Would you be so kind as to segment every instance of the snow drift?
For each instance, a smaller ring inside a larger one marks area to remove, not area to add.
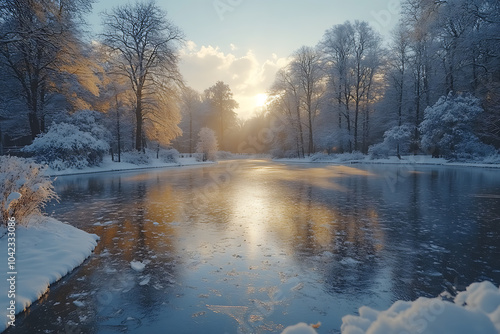
[[[397,301],[387,310],[380,311],[364,306],[359,309],[359,316],[348,315],[343,317],[341,330],[343,334],[408,334],[413,333],[430,334],[443,333],[466,334],[500,334],[500,290],[490,282],[484,282],[471,284],[465,291],[461,292],[454,298],[454,302],[444,301],[440,298],[420,298],[413,302]],[[305,334],[316,333],[311,327],[304,324],[288,327],[283,333]]]

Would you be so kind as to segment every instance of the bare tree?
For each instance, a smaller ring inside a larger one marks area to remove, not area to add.
[[[272,102],[271,107],[271,112],[276,113],[279,119],[283,118],[289,123],[290,127],[285,128],[284,131],[285,137],[293,136],[295,143],[295,149],[299,158],[303,158],[305,154],[303,128],[300,103],[301,103],[300,86],[292,72],[289,65],[277,71],[275,81],[271,89],[270,94]],[[286,144],[287,140],[278,136],[277,140],[283,141],[280,143],[281,149],[286,148]]]
[[[363,151],[365,147],[369,129],[369,113],[368,106],[372,101],[372,92],[374,77],[380,65],[381,37],[369,26],[368,22],[355,21],[354,25],[349,22],[335,26],[326,32],[320,46],[323,50],[326,66],[329,73],[329,87],[335,91],[329,96],[336,96],[339,113],[339,129],[342,129],[342,116],[346,119],[349,136],[353,130],[353,144],[349,139],[349,150],[360,150],[359,131],[362,127]]]
[[[312,48],[303,46],[295,52],[293,61],[290,65],[293,77],[295,75],[295,81],[299,84],[301,104],[307,116],[308,125],[308,155],[314,154],[313,120],[319,111],[319,103],[324,92],[323,81],[324,72],[321,68],[320,61],[320,56],[318,52]]]
[[[329,77],[329,88],[331,91],[330,95],[334,101],[334,109],[336,109],[338,114],[338,129],[340,133],[345,129],[347,134],[350,136],[351,132],[351,123],[350,112],[352,100],[352,77],[350,73],[351,60],[354,44],[354,26],[349,22],[332,27],[325,32],[323,39],[320,43],[320,48],[322,49],[324,58],[324,65]],[[349,137],[348,143],[348,150],[352,151],[352,142]],[[339,144],[341,150],[345,149],[342,139]]]
[[[144,131],[143,127],[148,113],[160,112],[158,108],[161,103],[151,103],[157,100],[159,90],[171,87],[170,82],[175,85],[182,86],[182,80],[177,66],[178,58],[176,51],[177,44],[183,41],[183,35],[180,29],[169,21],[166,17],[166,13],[162,11],[154,1],[142,3],[128,4],[116,7],[109,13],[104,13],[104,33],[102,34],[103,42],[118,56],[114,58],[119,74],[127,77],[135,96],[135,118],[136,123],[135,138],[135,150],[143,150]],[[162,93],[170,93],[168,89]]]

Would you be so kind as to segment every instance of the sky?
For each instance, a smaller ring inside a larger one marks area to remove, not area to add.
[[[226,0],[157,0],[157,4],[167,12],[167,18],[184,32],[186,41],[180,50],[181,60],[179,67],[187,84],[201,93],[218,81],[223,81],[230,86],[235,100],[239,103],[238,114],[243,119],[251,117],[264,104],[266,93],[274,79],[276,71],[287,64],[290,55],[301,46],[316,46],[328,28],[346,21],[363,20],[369,22],[382,35],[387,36],[399,19],[399,0]],[[95,34],[99,34],[101,18],[99,13],[125,3],[123,0],[97,0],[88,21]]]

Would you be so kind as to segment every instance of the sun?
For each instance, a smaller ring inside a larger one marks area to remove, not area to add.
[[[257,94],[255,97],[256,105],[257,107],[261,107],[265,106],[268,98],[268,95],[264,93],[260,93],[262,94]]]

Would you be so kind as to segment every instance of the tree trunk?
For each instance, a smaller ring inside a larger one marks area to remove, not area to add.
[[[136,138],[135,148],[138,152],[142,150],[142,138],[143,140],[142,129],[143,118],[142,111],[142,93],[139,88],[136,94],[137,99],[136,112],[135,110],[136,121]]]
[[[357,98],[355,108],[354,131],[354,151],[358,151],[358,132],[359,114],[359,98]]]
[[[32,111],[28,113],[28,116],[31,133],[31,136],[33,140],[41,133],[40,130],[40,126],[38,118],[36,112]]]
[[[301,154],[302,156],[299,155],[299,158],[304,158],[305,154],[304,150],[304,146],[303,133],[301,120],[300,113],[300,109],[298,105],[297,105],[296,109],[298,125],[299,134],[301,149]]]
[[[192,128],[192,113],[190,110],[189,117],[189,152],[190,156],[191,156],[193,152],[192,134],[193,129]]]
[[[117,95],[115,96],[116,100],[116,117],[117,137],[117,148],[118,162],[121,162],[121,141],[120,122],[120,117],[118,103],[118,99]]]

